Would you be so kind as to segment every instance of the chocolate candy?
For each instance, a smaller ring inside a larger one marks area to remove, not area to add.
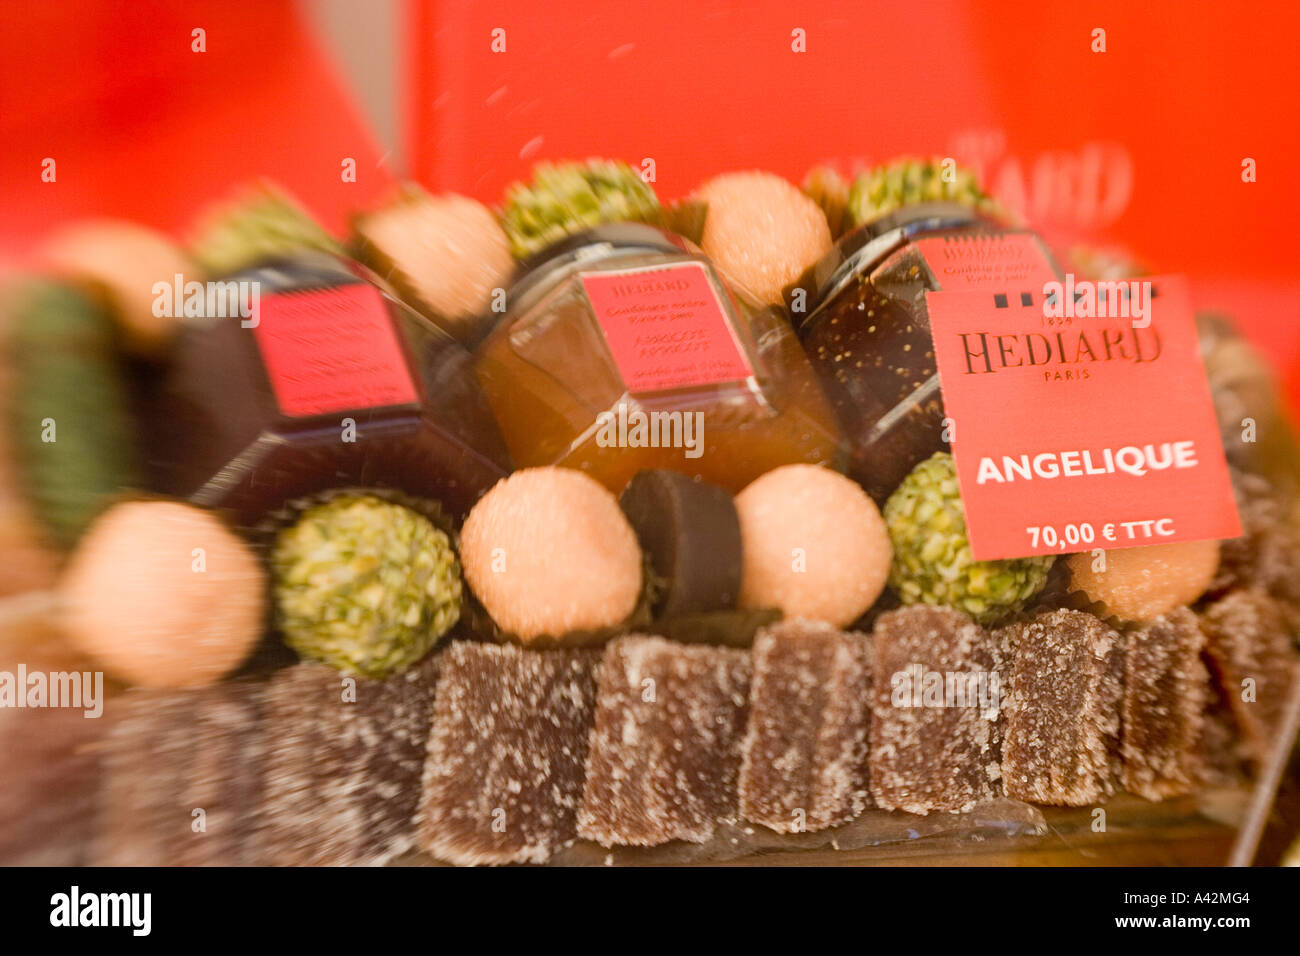
[[[576,815],[583,788],[583,764],[596,694],[593,673],[598,654],[582,650],[529,651],[514,647],[457,642],[445,651],[423,780],[419,830],[419,847],[440,859],[462,865],[541,862],[576,837]]]
[[[1007,796],[1039,803],[1080,806],[1099,801],[1113,792],[1118,766],[1119,703],[1123,657],[1120,635],[1091,614],[1059,609],[997,631],[1009,665],[1004,699],[1005,729],[1002,756],[1002,779]]]
[[[933,810],[965,811],[998,795],[1000,730],[998,707],[1000,688],[997,646],[986,630],[952,609],[918,605],[883,614],[878,620],[872,635],[872,676],[869,766],[870,790],[878,807],[925,814]]]
[[[867,760],[870,682],[869,639],[840,631],[824,623],[794,620],[763,629],[754,642],[750,710],[739,777],[740,810],[743,818],[781,832],[815,831],[852,820],[868,805]]]
[[[1273,744],[1273,735],[1283,707],[1296,656],[1280,605],[1260,590],[1236,590],[1210,606],[1200,619],[1205,634],[1207,656],[1220,691],[1234,718],[1248,759],[1256,765],[1265,761]]]
[[[1204,715],[1208,692],[1208,674],[1200,658],[1204,640],[1195,615],[1184,607],[1157,619],[1127,637],[1124,643],[1124,675],[1121,752],[1123,763],[1121,781],[1127,790],[1153,801],[1192,792],[1199,782],[1203,768],[1198,750],[1204,731]]]
[[[653,611],[660,615],[673,616],[733,608],[740,590],[742,563],[741,533],[735,504],[729,491],[666,469],[650,469],[633,476],[618,500],[662,586]]]
[[[737,777],[746,718],[750,673],[749,654],[739,649],[677,645],[658,637],[634,635],[617,639],[607,647],[599,668],[597,709],[586,768],[586,782],[579,819],[579,835],[606,845],[652,846],[678,839],[702,844],[712,836],[718,821],[736,818],[738,810]]]

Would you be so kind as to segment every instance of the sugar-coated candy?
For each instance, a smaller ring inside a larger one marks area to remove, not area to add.
[[[1125,621],[1147,621],[1197,600],[1211,585],[1219,565],[1219,546],[1217,541],[1192,541],[1152,545],[1145,547],[1107,550],[1103,564],[1089,552],[1078,553],[1067,559],[1070,575],[1070,586],[1105,607],[1107,613]]]
[[[215,682],[242,662],[257,643],[264,625],[265,575],[254,552],[211,512],[177,502],[154,500],[121,502],[99,517],[79,544],[68,565],[61,586],[63,626],[71,642],[123,680],[147,687],[191,687]]]
[[[1160,617],[1127,636],[1124,642],[1124,682],[1121,715],[1122,784],[1127,790],[1153,801],[1192,792],[1199,784],[1202,774],[1202,760],[1198,749],[1204,734],[1204,718],[1208,693],[1208,674],[1200,656],[1205,641],[1194,613],[1183,607]]]
[[[747,608],[777,607],[787,616],[822,620],[839,627],[846,626],[862,615],[880,595],[889,573],[893,553],[885,523],[872,499],[852,480],[825,467],[794,463],[774,469],[754,480],[736,498],[744,553],[740,605]]]
[[[740,811],[745,819],[780,832],[814,831],[850,821],[868,805],[867,756],[870,697],[869,641],[862,635],[846,634],[823,622],[792,620],[764,628],[756,637],[752,653],[753,677],[739,779]]]
[[[95,299],[117,322],[124,346],[132,352],[151,358],[165,358],[183,306],[159,309],[156,285],[161,282],[170,288],[178,274],[188,280],[198,278],[196,265],[166,236],[150,228],[126,221],[106,219],[75,222],[57,229],[36,252],[37,261],[46,270],[75,282]]]
[[[435,656],[383,681],[347,677],[324,665],[304,663],[277,673],[267,690],[266,790],[263,820],[263,838],[269,863],[284,865],[351,865],[383,863],[408,850],[413,843],[414,821],[439,661]]]
[[[456,195],[431,196],[417,185],[408,183],[384,206],[359,218],[354,224],[359,257],[398,289],[401,295],[461,341],[472,339],[479,331],[475,317],[488,312],[494,288],[503,287],[513,265],[508,239],[495,214],[476,200]]]
[[[441,860],[464,865],[544,862],[553,852],[572,841],[577,834],[576,815],[582,795],[583,771],[595,700],[594,666],[599,656],[594,650],[531,651],[514,646],[457,642],[444,653],[422,787],[418,839],[420,848]]]
[[[659,637],[631,635],[608,644],[598,672],[598,696],[579,820],[579,835],[606,845],[654,846],[675,840],[702,843],[712,836],[719,821],[733,819],[738,815],[737,779],[747,711],[750,674],[750,655],[741,649],[678,645]]]
[[[169,863],[188,866],[259,865],[262,861],[259,825],[262,793],[263,732],[261,720],[264,685],[235,681],[193,691],[189,725],[171,725],[167,731],[183,740],[183,752],[171,750],[181,760],[180,789],[181,830],[179,837],[167,843]]]
[[[467,582],[498,626],[525,641],[544,636],[561,637],[569,632],[594,630],[619,624],[634,611],[642,586],[642,557],[635,533],[612,494],[588,475],[569,468],[541,467],[520,470],[499,482],[472,508],[461,533],[461,558]]]
[[[259,817],[261,805],[261,684],[232,682],[199,689],[133,691],[109,701],[105,708],[110,723],[101,760],[102,781],[97,798],[95,863],[104,866],[167,865],[252,865],[262,862]]]
[[[1005,722],[1002,757],[1002,775],[1006,796],[1038,803],[1080,807],[1100,800],[1113,792],[1118,768],[1119,702],[1124,658],[1121,636],[1097,617],[1081,611],[1056,610],[1004,628],[997,633],[1007,660],[1007,677],[1003,703]]]
[[[981,802],[1000,796],[999,770],[1000,725],[998,711],[1000,688],[997,647],[990,634],[965,615],[947,608],[918,605],[881,614],[872,633],[871,673],[872,677],[869,764],[870,791],[878,807],[925,814],[931,811],[968,811]]]
[[[914,467],[886,501],[883,512],[893,550],[889,583],[904,604],[925,604],[952,607],[989,626],[1009,614],[1023,609],[1044,589],[1055,560],[1053,555],[976,562],[971,550],[955,463],[949,452],[937,452]]]
[[[1200,618],[1205,635],[1207,658],[1219,690],[1235,721],[1245,753],[1251,762],[1259,764],[1267,759],[1294,669],[1296,654],[1281,605],[1261,591],[1245,589],[1232,592],[1210,606]]]
[[[817,203],[783,178],[767,172],[749,171],[722,174],[699,187],[694,196],[708,205],[701,245],[728,279],[753,295],[762,303],[781,303],[783,289],[830,249],[832,239],[826,217]]]
[[[3,756],[5,782],[0,787],[0,866],[78,866],[93,862],[88,855],[95,828],[94,802],[99,763],[96,753],[107,721],[87,718],[84,710],[66,707],[29,708],[7,705],[0,708],[0,752]],[[17,684],[16,693],[25,694],[28,689]]]

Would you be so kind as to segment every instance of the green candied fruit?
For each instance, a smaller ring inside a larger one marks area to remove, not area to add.
[[[954,166],[951,175],[945,180],[943,160],[903,159],[860,173],[851,184],[845,210],[850,227],[860,226],[905,206],[918,203],[942,201],[959,203],[973,209],[993,213],[1000,212],[996,201],[981,188],[973,173],[965,168]]]
[[[889,498],[883,511],[894,551],[889,583],[905,604],[945,605],[964,612],[982,624],[988,624],[1023,608],[1045,587],[1054,556],[1008,559],[983,562],[973,560],[967,536],[965,515],[953,459],[948,452],[939,452],[915,467]]]
[[[534,167],[532,181],[528,183],[515,182],[506,191],[502,223],[516,258],[524,258],[567,236],[606,222],[632,221],[658,223],[662,218],[662,211],[656,194],[629,165],[619,161],[592,159],[584,162],[540,163]]]
[[[237,198],[209,211],[190,247],[191,253],[210,275],[230,274],[272,258],[309,250],[340,254],[343,249],[296,200],[272,183],[260,181]]]
[[[271,558],[278,623],[288,644],[303,657],[319,660],[347,673],[379,678],[405,669],[423,657],[458,621],[461,610],[462,587],[460,566],[448,535],[414,510],[370,496],[343,496],[312,508],[278,535]]]

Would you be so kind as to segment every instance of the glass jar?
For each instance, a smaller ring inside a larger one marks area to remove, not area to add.
[[[838,416],[849,445],[849,473],[881,504],[916,464],[948,445],[943,405],[924,295],[931,290],[1010,287],[1011,291],[1028,291],[1062,275],[1046,245],[1032,232],[1008,228],[959,204],[928,203],[904,207],[850,233],[785,292],[798,334]]]
[[[200,505],[228,510],[243,525],[253,524],[286,501],[331,488],[353,486],[388,488],[441,503],[449,513],[462,518],[481,494],[511,470],[509,456],[473,374],[470,355],[447,334],[403,305],[358,264],[328,256],[309,255],[267,263],[221,280],[229,294],[258,305],[242,313],[229,306],[184,318],[171,370],[158,398],[155,459],[155,486]]]
[[[797,461],[843,468],[843,445],[833,414],[791,327],[780,309],[760,307],[721,280],[708,259],[682,238],[646,225],[624,223],[604,225],[561,241],[524,263],[507,295],[507,312],[475,352],[476,371],[517,466],[561,465],[585,470],[616,494],[640,469],[668,468],[735,490],[772,468]]]

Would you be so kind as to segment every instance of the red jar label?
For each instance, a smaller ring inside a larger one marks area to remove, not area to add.
[[[1057,278],[1055,272],[1036,237],[1029,233],[1005,233],[1001,234],[967,234],[925,237],[914,242],[943,291],[987,289],[1016,292],[1041,289],[1043,283]]]
[[[319,290],[271,294],[261,299],[254,333],[279,408],[285,416],[304,417],[337,412],[417,403],[418,394],[385,302],[376,289],[363,283]]]
[[[1237,537],[1241,529],[1184,279],[1177,277],[1089,283],[1068,281],[1026,290],[929,292],[927,305],[973,557],[983,560]]]
[[[633,393],[710,385],[749,378],[754,372],[733,330],[727,314],[702,262],[689,262],[671,265],[613,272],[583,273],[580,279],[627,389]]]

